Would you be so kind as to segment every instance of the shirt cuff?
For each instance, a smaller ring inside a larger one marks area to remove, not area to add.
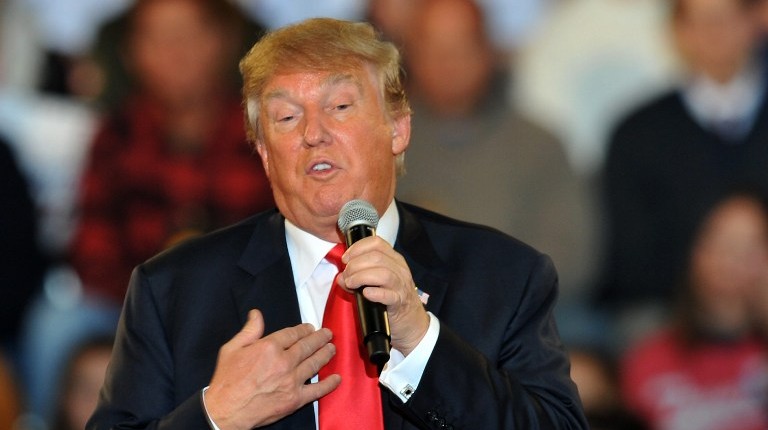
[[[220,430],[219,428],[214,422],[210,416],[207,409],[205,401],[205,394],[209,387],[210,386],[207,386],[202,389],[201,394],[201,402],[203,407],[203,411],[205,415],[207,421],[209,425],[212,430]]]
[[[437,342],[440,329],[439,319],[429,311],[430,323],[427,332],[424,337],[412,352],[406,357],[399,351],[393,348],[390,352],[390,359],[385,365],[378,380],[400,399],[403,403],[407,402],[417,389],[427,363]]]

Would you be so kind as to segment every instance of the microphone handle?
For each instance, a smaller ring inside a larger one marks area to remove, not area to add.
[[[362,332],[363,342],[368,352],[370,361],[376,365],[381,370],[384,364],[389,360],[391,335],[386,307],[382,303],[371,302],[363,296],[362,290],[369,286],[363,286],[355,291],[355,294],[358,314]],[[349,228],[344,232],[347,247],[366,237],[375,236],[375,230],[371,225],[359,224]]]

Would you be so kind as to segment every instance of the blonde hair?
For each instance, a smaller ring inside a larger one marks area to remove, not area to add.
[[[260,108],[260,97],[267,82],[276,74],[300,71],[340,71],[371,64],[377,72],[388,115],[394,119],[411,113],[410,106],[405,92],[399,51],[392,43],[382,40],[372,26],[368,23],[344,21],[328,18],[314,18],[270,32],[254,45],[241,61],[239,66],[243,79],[243,98],[246,121],[246,129],[249,140],[254,143],[260,136],[259,112]],[[402,173],[402,157],[398,157],[398,170]]]

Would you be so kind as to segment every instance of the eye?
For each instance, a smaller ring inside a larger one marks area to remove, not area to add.
[[[351,107],[351,104],[340,104],[336,106],[336,110],[341,111],[347,110],[347,109]]]
[[[292,115],[287,115],[289,116],[284,116],[279,118],[278,121],[279,122],[288,122],[292,121],[295,117]]]

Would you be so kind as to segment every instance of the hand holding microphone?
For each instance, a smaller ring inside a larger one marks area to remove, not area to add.
[[[391,336],[387,312],[383,304],[370,301],[363,296],[363,291],[366,285],[355,290],[356,305],[362,332],[362,340],[367,349],[370,361],[380,368],[389,360]],[[366,237],[375,236],[379,218],[375,208],[368,202],[361,200],[353,200],[346,203],[339,212],[338,226],[344,236],[347,247]]]
[[[417,294],[410,270],[403,257],[382,239],[359,241],[376,235],[379,218],[376,211],[371,204],[362,200],[352,200],[343,206],[340,212],[338,225],[345,238],[348,247],[358,244],[347,252],[347,267],[343,276],[343,285],[355,291],[364,343],[368,351],[370,360],[381,367],[388,359],[390,345],[407,356],[423,337],[429,325],[429,319]]]

